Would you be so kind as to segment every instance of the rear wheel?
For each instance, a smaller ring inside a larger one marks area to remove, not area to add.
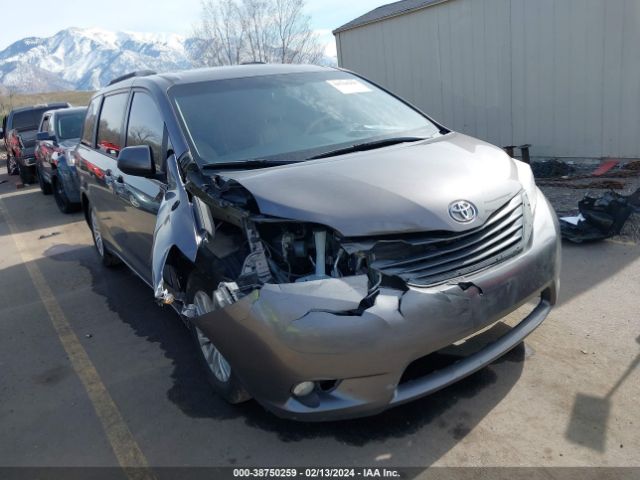
[[[44,195],[48,195],[52,193],[52,191],[51,184],[45,181],[41,175],[39,167],[36,166],[36,173],[38,181],[39,186],[41,190]]]
[[[207,379],[217,393],[229,403],[236,404],[243,402],[251,398],[236,376],[230,364],[207,336],[196,326],[191,324],[191,331],[196,344],[199,356],[205,368]],[[199,276],[193,275],[189,279],[187,296],[195,307],[196,315],[200,316],[220,308],[212,298],[210,292],[212,288],[207,288],[206,283]]]
[[[100,228],[100,226],[95,209],[91,208],[90,213],[90,225],[93,237],[95,247],[101,259],[102,264],[107,267],[112,267],[120,263],[119,259],[109,252],[107,248],[104,244]]]
[[[69,200],[64,188],[64,183],[59,179],[54,177],[52,185],[53,189],[54,198],[58,207],[62,213],[71,213],[75,211],[79,210],[80,206],[79,204],[74,203]]]

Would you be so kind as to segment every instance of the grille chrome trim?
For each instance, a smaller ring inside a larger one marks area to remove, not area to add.
[[[399,277],[409,285],[422,287],[439,283],[480,270],[514,256],[523,250],[530,236],[531,224],[531,215],[528,199],[524,193],[520,192],[492,214],[482,226],[460,233],[440,233],[432,235],[426,234],[411,239],[405,238],[377,241],[372,250],[370,268],[385,275]],[[393,248],[395,243],[401,248]]]

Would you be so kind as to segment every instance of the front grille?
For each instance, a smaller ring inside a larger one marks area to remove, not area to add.
[[[491,215],[487,221],[480,227],[461,233],[448,232],[437,234],[407,236],[403,238],[378,241],[372,250],[370,268],[385,275],[399,277],[409,285],[426,286],[444,282],[450,279],[474,272],[500,262],[517,254],[524,249],[530,227],[530,209],[523,194],[518,194]]]

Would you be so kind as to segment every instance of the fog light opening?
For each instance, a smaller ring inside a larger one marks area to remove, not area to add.
[[[304,397],[308,395],[313,391],[315,387],[315,383],[310,381],[303,381],[293,386],[292,391],[293,395],[297,397]]]
[[[335,380],[324,380],[316,382],[319,391],[327,393],[330,392],[336,388],[338,384],[338,380],[333,379]]]

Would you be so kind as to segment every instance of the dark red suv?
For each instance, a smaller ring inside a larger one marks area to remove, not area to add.
[[[71,107],[70,103],[62,102],[16,108],[12,110],[3,121],[3,133],[7,154],[6,166],[9,175],[19,174],[23,183],[32,183],[35,175],[35,148],[36,136],[42,116],[45,111]]]

